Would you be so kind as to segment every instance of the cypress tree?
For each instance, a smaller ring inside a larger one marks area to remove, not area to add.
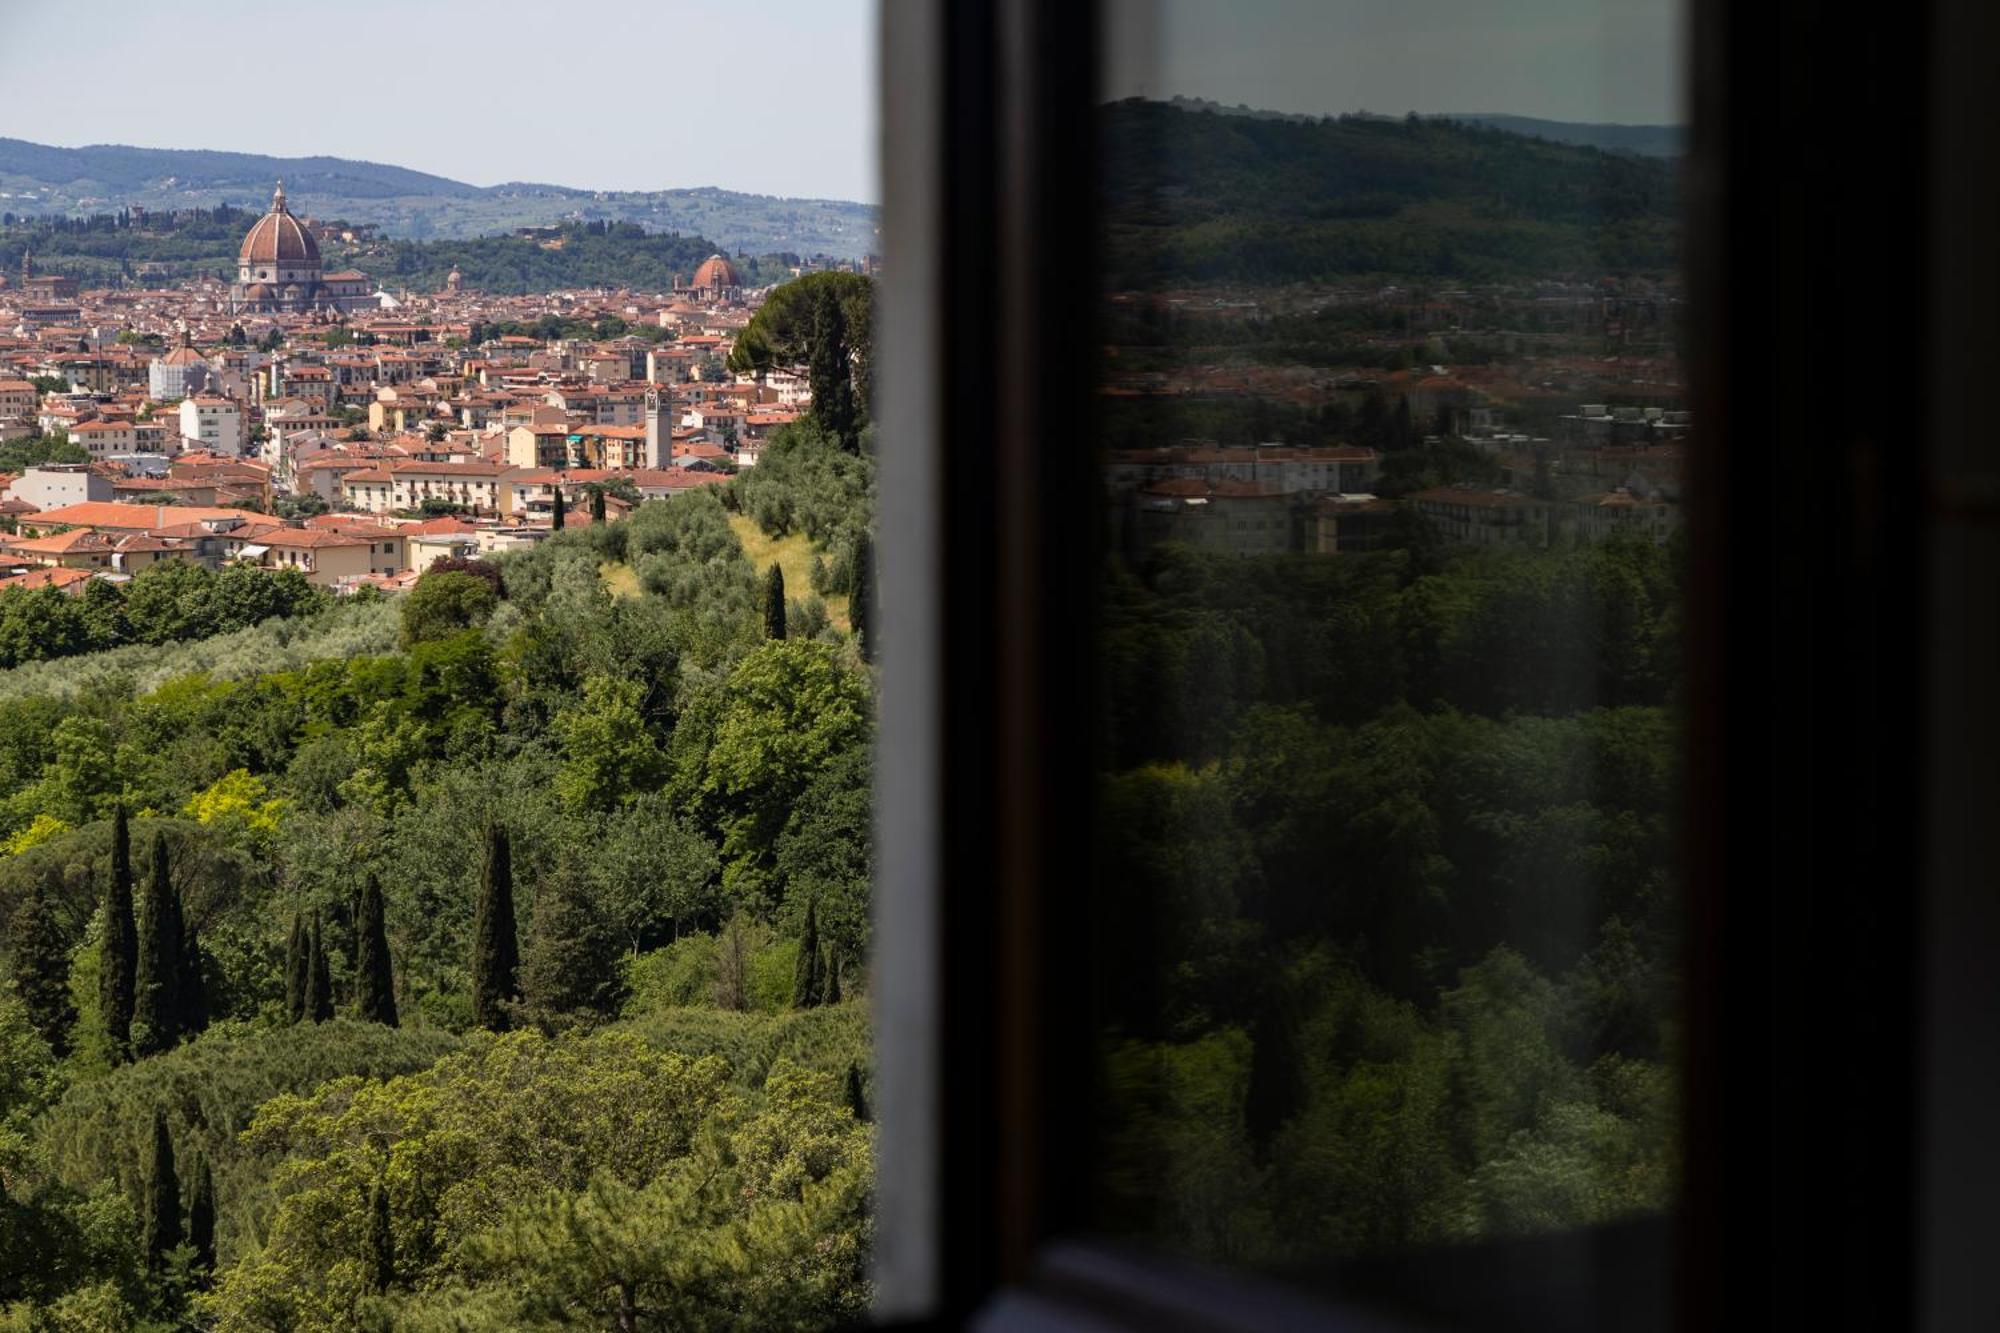
[[[874,644],[874,574],[870,538],[864,533],[857,536],[854,547],[850,592],[849,620],[852,632],[864,661],[872,663],[875,659]]]
[[[187,1213],[186,1239],[195,1251],[194,1267],[201,1276],[201,1285],[207,1286],[207,1275],[212,1273],[215,1266],[215,1223],[216,1219],[213,1178],[205,1155],[198,1158],[191,1185]]]
[[[334,1016],[330,968],[324,945],[320,915],[315,911],[310,925],[308,949],[309,963],[305,996],[305,1017],[315,1024],[325,1022]]]
[[[552,530],[560,531],[564,529],[566,524],[566,501],[559,481],[553,486],[554,493],[552,513]]]
[[[287,941],[285,966],[286,986],[286,1012],[289,1021],[295,1024],[305,1019],[305,998],[310,969],[309,940],[304,923],[303,914],[295,911]]]
[[[180,1190],[171,1140],[164,1111],[155,1110],[152,1163],[145,1188],[142,1245],[148,1269],[157,1273],[162,1267],[165,1255],[182,1242]]]
[[[593,489],[591,493],[590,511],[594,524],[604,524],[607,520],[607,506],[605,490],[601,486]]]
[[[1289,989],[1281,980],[1270,983],[1252,1029],[1253,1043],[1244,1115],[1245,1127],[1252,1142],[1261,1149],[1304,1104],[1307,1091],[1304,1082],[1304,1057],[1298,1041],[1298,1017]]]
[[[850,1061],[846,1073],[845,1095],[847,1103],[856,1121],[866,1124],[870,1119],[871,1113],[866,1099],[861,1072],[856,1062]]]
[[[512,888],[510,844],[505,829],[496,824],[490,830],[476,915],[472,963],[473,983],[473,1015],[476,1025],[495,1031],[504,1031],[509,1025],[508,1005],[518,997],[518,942]]]
[[[763,617],[765,636],[768,640],[783,640],[787,634],[787,618],[784,577],[780,565],[774,561],[767,572],[763,597]]]
[[[110,878],[105,893],[103,930],[100,947],[99,1012],[114,1064],[131,1058],[130,1032],[135,1000],[137,940],[133,911],[133,888],[127,815],[121,804],[114,812]]]
[[[718,1009],[741,1012],[748,1007],[748,973],[749,965],[741,920],[733,917],[725,927],[718,941],[717,971],[713,991],[714,1003]]]
[[[370,872],[365,882],[360,902],[355,979],[357,1017],[393,1027],[398,1026],[398,1015],[394,996],[392,967],[386,935],[384,901],[377,876]]]
[[[858,448],[859,426],[852,375],[853,369],[844,312],[837,296],[822,288],[815,301],[811,344],[808,350],[808,377],[813,413],[820,425],[851,453]]]
[[[69,991],[69,954],[47,902],[45,885],[39,877],[33,880],[11,923],[12,984],[22,1002],[29,1022],[48,1044],[57,1059],[69,1054],[71,1030],[77,1016]]]
[[[841,1001],[839,955],[833,947],[829,946],[826,952],[825,971],[825,988],[823,1003],[827,1005],[838,1005]]]
[[[181,938],[180,913],[170,877],[165,837],[156,833],[153,842],[152,869],[145,888],[135,980],[132,1025],[132,1042],[135,1055],[152,1055],[172,1048],[180,1035],[179,1025]]]
[[[370,1289],[375,1294],[387,1293],[395,1281],[394,1246],[390,1202],[386,1188],[378,1181],[372,1189],[370,1203],[371,1214],[367,1236],[367,1270]]]
[[[206,1030],[210,1020],[203,963],[197,928],[193,922],[184,920],[180,966],[181,988],[180,1018],[183,1035],[194,1036]]]
[[[796,967],[793,1000],[794,1007],[802,1009],[818,1006],[823,1000],[822,988],[823,982],[816,919],[816,904],[809,900],[807,907]]]

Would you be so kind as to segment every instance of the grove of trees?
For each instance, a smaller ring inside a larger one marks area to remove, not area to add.
[[[0,641],[61,645],[93,672],[87,631],[32,626],[110,624],[120,668],[88,692],[17,692],[0,699],[0,921],[7,923],[0,1023],[0,1328],[537,1328],[631,1320],[631,1327],[826,1327],[865,1309],[871,1151],[867,1126],[868,788],[873,682],[855,641],[820,621],[777,636],[721,497],[708,492],[640,506],[626,522],[568,529],[535,550],[436,568],[391,609],[401,633],[357,654],[291,657],[273,670],[152,677],[132,654],[171,655],[274,616],[287,627],[350,616],[262,571],[151,570],[109,597],[0,596]],[[614,565],[637,577],[614,593]]]

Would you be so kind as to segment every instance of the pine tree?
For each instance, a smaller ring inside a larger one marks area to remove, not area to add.
[[[384,901],[378,878],[371,872],[365,882],[360,902],[355,977],[356,1010],[359,1018],[393,1027],[398,1026],[398,1015],[394,995],[392,966],[386,934]]]
[[[607,503],[605,490],[601,486],[593,489],[591,493],[590,512],[592,519],[595,524],[601,525],[607,522]]]
[[[386,1188],[379,1180],[371,1190],[369,1227],[367,1235],[367,1273],[370,1290],[376,1294],[386,1293],[395,1282],[394,1244],[390,1201]]]
[[[509,1024],[508,1006],[518,998],[518,941],[513,901],[510,846],[505,828],[495,824],[490,831],[476,918],[472,962],[474,1023],[491,1031],[505,1031]]]
[[[134,1007],[136,979],[137,936],[133,913],[133,881],[131,869],[128,820],[122,805],[114,813],[110,878],[105,891],[103,932],[100,947],[99,1000],[100,1017],[114,1064],[131,1058],[130,1033]]]
[[[324,944],[320,914],[315,912],[310,923],[308,950],[309,964],[305,997],[305,1018],[316,1024],[330,1020],[334,1013],[330,967]]]
[[[142,1249],[149,1271],[160,1272],[166,1255],[182,1242],[180,1187],[175,1166],[174,1152],[164,1111],[156,1109],[154,1118],[153,1157],[145,1188],[143,1222]]]
[[[849,617],[852,632],[864,661],[875,661],[874,627],[873,623],[875,590],[871,542],[864,532],[855,541],[851,582]]]
[[[132,1025],[132,1047],[137,1056],[151,1055],[171,1049],[179,1039],[180,967],[182,949],[180,911],[171,881],[168,855],[164,835],[154,834],[152,868],[146,886],[140,922],[138,960],[136,965]]]
[[[850,1061],[846,1073],[846,1082],[845,1091],[846,1101],[856,1121],[866,1124],[870,1120],[871,1112],[865,1096],[863,1079],[857,1062]]]
[[[309,938],[305,927],[303,914],[295,911],[287,941],[285,966],[286,988],[286,1011],[289,1022],[295,1024],[304,1020],[306,991],[310,972]]]
[[[197,926],[184,918],[180,967],[181,993],[179,1008],[181,1029],[184,1035],[193,1036],[205,1031],[210,1020],[204,967]]]
[[[40,878],[33,880],[11,923],[12,985],[22,1001],[29,1022],[48,1044],[57,1059],[69,1054],[71,1030],[77,1017],[69,992],[69,953],[48,904],[45,885]]]
[[[783,640],[787,634],[787,620],[785,584],[782,568],[774,560],[767,573],[763,596],[763,617],[765,636],[768,640]]]
[[[191,1186],[187,1210],[186,1240],[195,1249],[194,1268],[201,1277],[201,1285],[207,1286],[207,1275],[212,1274],[215,1266],[215,1230],[216,1216],[213,1177],[206,1155],[198,1157]]]
[[[552,530],[559,531],[565,529],[566,519],[566,501],[559,481],[553,487],[554,493],[551,524]]]
[[[816,903],[808,900],[795,973],[793,1007],[802,1009],[819,1006],[823,999],[823,980],[816,917]]]

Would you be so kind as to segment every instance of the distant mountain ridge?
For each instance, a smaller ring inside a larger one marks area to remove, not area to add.
[[[316,217],[375,224],[389,235],[411,239],[466,238],[569,221],[631,221],[654,231],[703,234],[732,250],[765,253],[829,254],[853,259],[877,249],[877,209],[857,202],[755,195],[712,187],[604,192],[520,181],[482,187],[399,166],[324,156],[290,158],[236,152],[95,145],[69,149],[0,137],[0,211],[32,215],[113,212],[133,204],[156,210],[215,206],[224,203],[261,209],[275,180],[282,177],[296,209]]]
[[[1686,134],[1681,126],[1662,124],[1634,124],[1561,121],[1502,113],[1442,113],[1419,118],[1483,125],[1532,138],[1654,157],[1675,157],[1684,151]],[[1204,99],[1175,96],[1168,104],[1190,111],[1203,111],[1258,120],[1315,123],[1332,117],[1228,105]],[[1350,114],[1361,118],[1390,120],[1399,118],[1365,111]]]

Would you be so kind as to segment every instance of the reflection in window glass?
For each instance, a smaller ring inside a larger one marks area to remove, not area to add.
[[[1678,903],[1670,868],[1679,727],[1682,447],[1691,429],[1676,346],[1681,313],[1673,6],[1558,0],[1528,21],[1467,0],[1413,4],[1118,6],[1109,30],[1103,142],[1101,469],[1109,547],[1101,607],[1098,1224],[1216,1261],[1271,1266],[1586,1226],[1670,1209],[1676,1180],[1675,975]]]

